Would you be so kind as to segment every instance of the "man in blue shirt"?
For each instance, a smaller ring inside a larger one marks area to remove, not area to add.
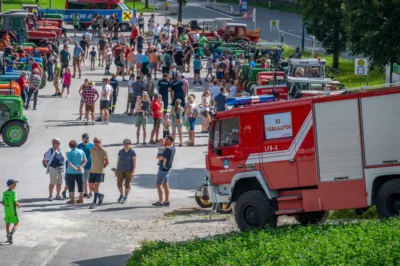
[[[67,153],[67,157],[68,165],[66,173],[66,179],[68,187],[70,194],[70,200],[66,204],[77,204],[75,203],[82,204],[83,202],[83,183],[82,176],[84,172],[84,167],[87,161],[85,154],[81,149],[77,149],[77,142],[73,140],[69,141],[69,146],[71,150]],[[79,195],[79,199],[75,202],[75,182],[77,183]]]
[[[79,74],[79,78],[81,78],[81,65],[80,63],[81,59],[84,59],[84,55],[85,53],[83,49],[78,45],[78,42],[75,42],[75,46],[73,52],[73,78],[77,77],[76,76],[76,68],[78,68]]]
[[[256,62],[255,64],[253,57],[250,63],[249,62],[250,68],[250,69],[255,68],[256,68]]]
[[[218,112],[220,111],[224,111],[226,110],[226,106],[227,96],[225,94],[225,88],[223,87],[221,87],[220,92],[215,98],[216,111]]]
[[[183,88],[183,83],[175,77],[173,81],[171,83],[171,99],[173,99],[171,105],[172,106],[174,106],[177,99],[180,99],[181,101],[181,106],[184,107],[185,107],[185,99],[184,95],[185,95]]]
[[[168,74],[164,72],[163,77],[158,83],[158,93],[161,95],[163,102],[164,115],[167,111],[168,105],[168,93],[170,89],[171,86],[168,80],[167,81]]]
[[[88,185],[90,174],[91,165],[91,161],[90,150],[93,148],[94,144],[89,142],[89,135],[85,132],[82,136],[82,143],[81,143],[76,147],[81,150],[85,153],[85,154],[87,161],[87,162],[84,167],[84,172],[82,176],[82,178],[84,186],[84,197],[88,198],[89,200],[92,196],[92,192],[89,186]],[[88,186],[90,190],[90,193],[88,193]]]

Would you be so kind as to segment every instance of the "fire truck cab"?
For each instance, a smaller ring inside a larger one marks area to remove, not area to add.
[[[400,142],[397,137],[400,130],[400,84],[365,88],[346,94],[333,96],[328,93],[322,96],[249,105],[217,113],[211,127],[210,138],[206,160],[206,167],[210,174],[210,183],[208,193],[213,203],[232,203],[238,227],[242,230],[276,226],[278,215],[292,215],[302,224],[315,223],[327,219],[330,210],[349,209],[364,209],[375,204],[380,217],[385,218],[400,215]]]
[[[325,69],[327,64],[326,60],[317,58],[318,59],[312,58],[310,59],[289,59],[288,61],[289,67],[289,71],[288,76],[295,77],[300,77],[321,78],[326,78],[326,73]]]

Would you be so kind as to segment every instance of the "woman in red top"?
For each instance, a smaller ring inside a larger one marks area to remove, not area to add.
[[[161,95],[157,94],[155,94],[154,97],[151,107],[153,115],[153,119],[154,123],[153,128],[151,132],[150,144],[154,144],[156,143],[154,140],[154,134],[156,138],[156,140],[158,140],[159,132],[160,127],[162,118],[163,116],[163,112],[162,99]]]
[[[26,97],[26,86],[28,85],[26,76],[26,72],[22,72],[21,76],[18,78],[17,82],[19,85],[21,89],[21,97],[23,102],[23,106],[25,107]]]
[[[131,47],[135,47],[136,45],[136,38],[138,37],[139,33],[139,31],[136,25],[137,24],[133,25],[132,30],[130,36],[130,45]]]

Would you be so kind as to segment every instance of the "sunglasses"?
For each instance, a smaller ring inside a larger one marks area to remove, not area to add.
[[[99,141],[92,141],[95,143],[99,143]]]
[[[123,143],[123,145],[130,145],[132,143]]]

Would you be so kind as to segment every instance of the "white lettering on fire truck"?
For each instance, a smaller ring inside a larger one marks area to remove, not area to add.
[[[284,138],[293,136],[292,127],[291,113],[289,112],[284,112],[286,113],[281,113],[266,115],[264,115],[265,136],[266,140]]]

